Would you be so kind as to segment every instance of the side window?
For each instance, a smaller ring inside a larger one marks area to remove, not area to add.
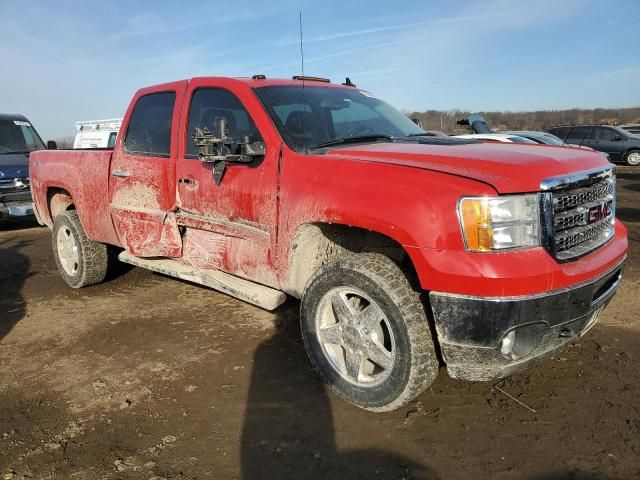
[[[573,141],[578,141],[590,139],[588,138],[590,127],[573,127],[569,129],[567,138]]]
[[[111,132],[108,139],[107,148],[114,148],[116,140],[117,134],[117,132]]]
[[[246,109],[237,97],[227,90],[219,88],[202,88],[195,91],[192,96],[189,114],[186,143],[187,147],[186,157],[197,157],[198,152],[191,136],[196,128],[202,128],[206,127],[213,130],[217,118],[226,117],[231,138],[238,139],[244,136],[250,136],[255,141],[261,140],[256,126]]]
[[[553,127],[548,130],[549,133],[556,136],[561,139],[564,139],[566,135],[567,131],[565,129],[557,127]]]
[[[172,118],[176,96],[175,92],[164,92],[143,96],[138,100],[130,118],[124,144],[126,152],[134,154],[167,157],[170,153]]]
[[[614,139],[618,134],[617,132],[611,129],[607,128],[597,128],[596,131],[597,132],[596,137],[598,140],[607,141],[613,141]]]

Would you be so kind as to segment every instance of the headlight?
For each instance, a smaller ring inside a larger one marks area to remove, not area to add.
[[[466,248],[471,251],[489,251],[540,246],[540,221],[538,196],[533,194],[496,197],[465,197],[460,200],[458,210],[461,226]]]

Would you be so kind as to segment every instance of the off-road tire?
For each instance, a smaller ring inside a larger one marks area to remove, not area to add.
[[[436,379],[439,365],[425,310],[418,293],[412,289],[406,276],[392,260],[382,254],[364,253],[346,256],[320,267],[309,280],[304,290],[301,303],[301,327],[304,343],[312,364],[329,387],[342,399],[364,409],[378,412],[394,410],[406,404],[425,390]],[[389,376],[380,385],[364,388],[347,381],[331,365],[324,352],[316,331],[316,317],[321,299],[333,289],[340,286],[354,287],[364,292],[376,302],[386,316],[397,342],[396,357]]]
[[[640,166],[640,161],[639,163],[638,159],[640,156],[640,150],[630,150],[630,151],[626,153],[624,159],[626,164],[630,166]]]
[[[108,262],[108,253],[106,245],[90,240],[86,234],[75,210],[68,210],[61,213],[55,218],[52,231],[52,244],[54,256],[58,269],[62,277],[69,286],[75,288],[80,288],[97,284],[104,280],[107,272]],[[78,251],[78,263],[77,270],[73,275],[66,272],[62,265],[58,250],[57,241],[58,231],[63,228],[67,228],[74,237]]]

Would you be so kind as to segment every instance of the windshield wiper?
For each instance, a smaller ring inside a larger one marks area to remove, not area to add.
[[[368,134],[370,135],[365,135],[332,139],[328,141],[319,143],[308,147],[308,149],[314,149],[343,144],[354,143],[362,142],[372,140],[386,140],[392,142],[396,139],[390,135],[380,134]]]

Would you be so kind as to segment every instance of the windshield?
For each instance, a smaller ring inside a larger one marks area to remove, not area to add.
[[[544,139],[544,143],[548,144],[549,145],[565,145],[565,143],[561,139],[554,135],[550,134],[547,133],[542,136]]]
[[[24,153],[44,149],[44,144],[34,129],[28,121],[22,120],[0,120],[0,154],[15,153]]]
[[[527,138],[522,137],[518,136],[509,136],[511,137],[507,137],[507,139],[514,143],[535,143],[535,142]]]
[[[255,91],[288,146],[300,153],[324,144],[339,143],[343,140],[362,138],[361,142],[374,142],[380,139],[399,138],[427,134],[408,118],[385,102],[361,90],[311,86],[268,86],[256,88]]]

